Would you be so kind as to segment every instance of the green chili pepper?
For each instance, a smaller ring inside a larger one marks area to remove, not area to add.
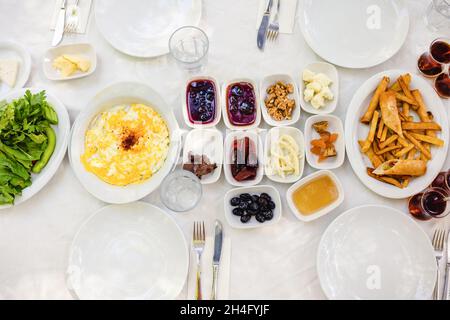
[[[41,172],[42,170],[47,164],[54,151],[56,144],[56,135],[54,131],[51,127],[47,127],[45,130],[45,134],[47,135],[47,146],[41,157],[39,161],[36,162],[32,169],[32,172],[37,174]]]

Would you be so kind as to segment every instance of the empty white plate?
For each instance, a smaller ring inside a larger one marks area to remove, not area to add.
[[[168,42],[171,35],[175,30],[182,26],[189,25],[197,26],[201,18],[202,6],[202,0],[153,0],[149,1],[135,0],[121,1],[123,0],[98,0],[95,5],[95,19],[98,27],[101,33],[110,44],[116,49],[128,55],[145,58],[159,56],[169,52]]]
[[[162,210],[152,205],[140,202],[124,205],[113,205],[102,208],[88,219],[79,230],[72,244],[67,272],[68,288],[80,299],[86,300],[97,299],[173,299],[178,296],[186,281],[189,259],[187,243],[181,230],[172,218]]]
[[[343,67],[354,68],[367,68],[381,63],[392,57],[402,46],[406,38],[409,27],[409,14],[404,0],[387,1],[383,0],[300,0],[299,23],[304,37],[309,46],[322,58],[332,63]]]
[[[15,89],[19,89],[23,87],[26,83],[30,75],[31,69],[31,56],[29,52],[21,45],[15,42],[11,41],[0,41],[0,59],[11,59],[15,60],[19,62],[19,67],[16,80],[14,87],[10,87],[6,84],[0,81],[0,97],[7,93]]]
[[[432,246],[428,237],[418,224],[404,213],[386,206],[370,205],[351,209],[341,215],[332,222],[323,235],[318,248],[317,263],[317,270],[321,286],[326,296],[331,299],[430,299],[434,288],[436,275],[436,263]]]

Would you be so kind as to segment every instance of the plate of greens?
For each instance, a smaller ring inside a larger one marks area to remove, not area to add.
[[[26,201],[42,189],[54,175],[64,157],[66,151],[70,129],[70,121],[64,105],[56,98],[44,90],[34,89],[18,89],[1,98],[0,105],[0,209],[19,204]]]

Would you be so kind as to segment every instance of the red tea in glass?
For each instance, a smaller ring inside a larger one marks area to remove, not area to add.
[[[443,72],[443,67],[441,63],[435,61],[432,57],[430,53],[427,52],[422,54],[419,58],[418,62],[418,66],[419,70],[423,73],[424,76],[429,77],[434,77],[438,75]]]
[[[442,73],[436,78],[435,83],[435,89],[436,91],[441,97],[446,98],[450,98],[450,78],[448,73]]]
[[[430,51],[431,55],[435,61],[440,62],[438,63],[446,64],[450,63],[450,44],[445,40],[441,39],[436,39],[431,45],[430,47]]]

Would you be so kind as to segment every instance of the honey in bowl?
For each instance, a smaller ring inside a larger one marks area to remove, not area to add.
[[[312,180],[301,186],[293,192],[292,197],[293,202],[299,213],[308,216],[328,206],[337,200],[339,196],[339,192],[337,186],[329,176],[325,175]]]

